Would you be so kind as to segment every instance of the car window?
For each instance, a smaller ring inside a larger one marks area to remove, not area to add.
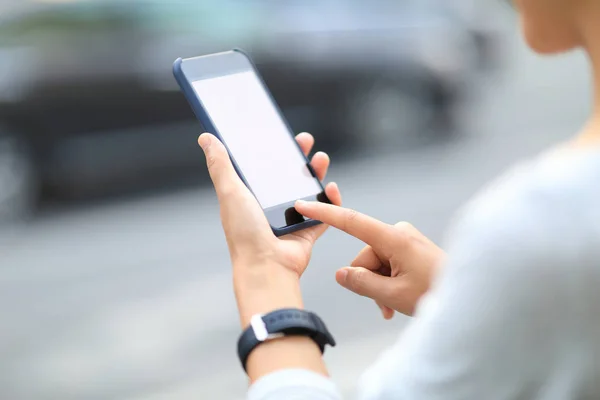
[[[210,35],[235,35],[245,31],[257,25],[257,11],[251,2],[227,0],[214,0],[212,1],[184,1],[169,3],[162,1],[144,1],[137,14],[138,21],[147,29],[175,32],[200,32]]]

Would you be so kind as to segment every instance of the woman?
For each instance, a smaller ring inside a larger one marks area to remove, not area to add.
[[[342,200],[335,183],[325,187],[334,205],[298,202],[296,209],[307,217],[318,219],[360,239],[367,244],[350,266],[337,271],[336,280],[345,288],[375,300],[387,319],[397,312],[415,316],[400,341],[366,372],[361,382],[358,399],[600,399],[600,284],[600,0],[517,0],[524,33],[531,48],[545,55],[582,47],[588,52],[596,78],[596,108],[585,128],[570,141],[511,171],[470,203],[451,232],[446,254],[406,222],[392,226],[339,206]],[[257,202],[238,178],[221,143],[208,133],[199,137],[221,205],[221,215],[233,266],[235,291],[244,330],[255,316],[284,308],[303,309],[299,280],[309,261],[312,245],[325,229],[323,225],[278,239],[273,236]],[[264,342],[253,349],[245,365],[252,384],[248,395],[251,400],[292,399],[331,400],[341,397],[328,377],[319,346],[308,336],[286,336]],[[330,163],[326,155],[318,152],[311,162],[322,180]],[[314,143],[310,135],[301,134],[297,139],[306,154]]]

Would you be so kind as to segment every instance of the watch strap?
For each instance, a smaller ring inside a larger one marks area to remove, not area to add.
[[[335,346],[335,340],[327,329],[323,321],[314,313],[298,309],[280,309],[264,315],[257,315],[252,318],[250,326],[243,332],[238,341],[238,355],[245,371],[247,361],[250,354],[257,346],[266,341],[280,337],[287,336],[306,336],[311,338],[319,347],[323,354],[326,345]]]

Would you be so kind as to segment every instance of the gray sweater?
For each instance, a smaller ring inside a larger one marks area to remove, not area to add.
[[[518,166],[486,189],[464,208],[449,235],[451,239],[446,245],[448,256],[442,272],[431,291],[421,300],[416,315],[398,342],[388,350],[368,369],[359,383],[356,398],[362,400],[412,399],[443,400],[474,399],[497,400],[520,399],[600,399],[600,150],[564,150]],[[341,397],[334,383],[328,378],[304,370],[283,370],[261,378],[248,391],[248,400],[337,400]]]

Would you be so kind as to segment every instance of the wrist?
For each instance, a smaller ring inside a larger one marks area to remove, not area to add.
[[[301,368],[308,369],[327,375],[323,364],[322,355],[327,345],[335,346],[335,341],[323,322],[316,314],[295,309],[280,309],[263,315],[256,315],[252,318],[251,326],[244,330],[238,341],[238,355],[242,364],[252,380],[278,369],[291,368]]]
[[[300,369],[309,370],[328,377],[328,373],[320,349],[312,339],[306,336],[286,336],[279,339],[275,339],[264,343],[257,347],[250,355],[247,362],[247,372],[251,383],[268,374],[284,369]]]
[[[242,327],[247,328],[253,315],[260,314],[265,314],[278,309],[287,308],[304,309],[298,275],[279,265],[264,265],[255,267],[234,267],[234,288]]]

